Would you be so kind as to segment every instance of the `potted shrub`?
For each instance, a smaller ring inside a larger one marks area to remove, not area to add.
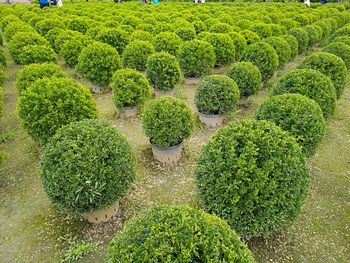
[[[209,43],[214,47],[214,51],[216,56],[216,61],[215,65],[220,66],[228,64],[234,61],[235,57],[235,47],[233,41],[229,36],[230,35],[219,33],[211,33],[209,34],[203,38],[203,40]]]
[[[287,33],[293,36],[297,39],[298,43],[298,53],[300,54],[305,52],[309,46],[309,37],[307,31],[302,28],[292,28],[294,29],[290,29]]]
[[[146,64],[149,57],[150,56],[155,53],[155,52],[154,48],[152,44],[146,41],[143,41],[137,40],[127,45],[122,55],[123,63],[124,67],[128,67],[140,71],[145,71],[146,69]]]
[[[162,32],[160,33],[154,37],[153,42],[154,48],[155,46],[155,51],[158,52],[164,51],[169,53],[172,55],[177,56],[180,47],[183,42],[182,40],[176,33],[172,32]]]
[[[336,42],[332,43],[323,48],[323,52],[325,52],[333,54],[341,58],[344,62],[347,68],[348,72],[350,71],[350,46],[344,43],[340,42]]]
[[[289,44],[291,52],[291,60],[295,58],[298,54],[298,42],[296,38],[292,35],[288,34],[284,35],[279,37],[283,39]]]
[[[270,37],[263,40],[263,41],[271,45],[275,50],[278,56],[278,64],[280,69],[284,67],[287,62],[290,61],[291,57],[291,50],[290,46],[287,41],[282,38],[278,37]]]
[[[60,49],[60,54],[66,63],[66,64],[74,68],[78,63],[78,58],[80,54],[85,47],[93,42],[92,40],[85,38],[86,39],[79,38],[75,38],[70,40],[65,41],[61,48]]]
[[[205,124],[210,127],[216,127],[221,125],[223,121],[224,115],[227,113],[232,112],[236,109],[240,94],[237,85],[233,80],[226,76],[212,75],[204,78],[200,83],[196,91],[195,96],[195,104],[198,112],[200,120]]]
[[[21,93],[18,104],[18,113],[23,127],[34,140],[45,143],[54,135],[59,128],[72,122],[87,119],[92,119],[97,118],[97,109],[91,93],[79,84],[70,79],[60,78],[45,78],[36,81],[24,92]]]
[[[99,28],[98,33],[96,36],[96,40],[97,40],[110,45],[115,48],[118,51],[119,55],[123,53],[126,47],[129,42],[129,33],[119,28]]]
[[[179,27],[175,32],[182,40],[183,41],[188,41],[193,40],[196,36],[196,32],[193,28],[187,27]]]
[[[291,224],[299,215],[308,193],[310,182],[310,174],[300,147],[295,139],[272,122],[252,120],[235,122],[218,130],[204,147],[200,155],[196,170],[196,182],[200,200],[204,207],[205,211],[225,219],[232,228],[242,237],[247,239],[260,236],[267,237],[274,232],[278,231]]]
[[[142,125],[146,135],[149,137],[153,153],[156,159],[165,164],[175,164],[180,160],[184,138],[185,139],[190,136],[193,126],[192,114],[188,106],[183,102],[172,97],[165,96],[163,97],[157,98],[151,102],[145,110],[142,116]]]
[[[245,48],[246,48],[247,44],[247,42],[245,38],[239,33],[235,32],[231,32],[227,34],[232,40],[234,44],[235,50],[235,60],[240,60]]]
[[[147,77],[151,84],[155,89],[156,95],[160,95],[168,91],[172,91],[175,87],[176,84],[180,81],[181,75],[181,71],[178,60],[170,54],[166,52],[161,52],[153,55],[149,57],[147,64]]]
[[[29,45],[24,47],[18,57],[18,63],[21,65],[26,65],[34,63],[38,63],[51,62],[57,63],[57,59],[58,59],[57,55],[54,51],[53,49],[44,45]]]
[[[113,94],[113,101],[119,111],[123,113],[125,117],[132,117],[137,115],[137,106],[142,104],[151,94],[151,88],[146,77],[137,71],[132,69],[122,69],[115,72],[112,79],[111,86]]]
[[[118,212],[119,204],[119,200],[125,196],[131,184],[135,178],[135,158],[130,146],[124,137],[117,130],[104,123],[100,123],[96,120],[85,120],[78,122],[74,122],[59,129],[46,146],[42,155],[40,163],[40,174],[44,189],[52,203],[65,210],[85,216],[90,223],[100,223],[108,221]]]
[[[107,254],[107,261],[111,263],[121,262],[126,263],[137,263],[146,262],[150,259],[155,262],[209,262],[213,263],[226,262],[235,262],[254,263],[255,261],[250,250],[239,238],[226,222],[218,217],[186,206],[156,206],[131,219],[110,243]]]

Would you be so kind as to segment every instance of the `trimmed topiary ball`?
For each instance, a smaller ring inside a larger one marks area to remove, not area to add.
[[[298,53],[300,54],[305,52],[309,46],[309,37],[307,31],[302,28],[293,28],[288,31],[288,33],[296,38],[298,42]]]
[[[18,63],[21,65],[26,65],[36,63],[54,62],[57,63],[57,59],[58,59],[57,55],[54,51],[54,50],[44,45],[28,45],[23,48],[21,53],[18,56]]]
[[[340,42],[345,44],[349,46],[350,46],[350,35],[348,36],[340,36],[335,38],[333,42]]]
[[[322,73],[331,79],[335,88],[338,100],[343,93],[348,79],[346,66],[343,60],[337,56],[329,53],[323,52],[319,52],[310,55],[300,64],[298,68],[302,69],[303,68],[315,69]]]
[[[230,78],[226,76],[215,75],[211,75],[204,78],[200,83],[196,91],[195,96],[195,104],[198,111],[203,114],[210,115],[223,115],[227,113],[232,112],[236,109],[240,94],[239,90],[235,81]]]
[[[224,23],[220,22],[215,24],[210,27],[209,32],[214,33],[221,33],[225,34],[233,31],[233,27],[231,25]]]
[[[71,80],[63,78],[51,78],[53,79],[44,78],[35,82],[24,92],[20,95],[18,106],[18,113],[24,128],[34,140],[45,143],[53,136],[58,129],[67,124],[84,119],[92,119],[97,118],[97,109],[92,96],[88,90]]]
[[[260,38],[262,39],[267,38],[272,36],[272,32],[270,26],[268,24],[262,23],[256,22],[258,23],[254,23],[250,29],[252,31],[259,35]]]
[[[302,28],[307,32],[309,39],[309,45],[310,47],[315,45],[316,43],[320,42],[321,38],[321,37],[318,32],[314,26],[310,25],[308,25]]]
[[[256,33],[249,30],[242,30],[244,31],[240,31],[240,34],[246,39],[247,43],[248,46],[254,43],[256,43],[260,41],[261,39],[257,33],[256,35]]]
[[[215,51],[213,46],[207,42],[199,40],[194,40],[190,41],[184,42],[180,49],[178,56],[179,62],[182,68],[183,72],[186,77],[199,77],[208,74],[214,67],[216,59]]]
[[[164,51],[169,53],[175,56],[177,56],[179,49],[183,42],[181,38],[176,34],[172,32],[162,32],[155,36],[153,42],[156,52],[159,52]]]
[[[155,53],[155,50],[152,44],[148,42],[144,41],[135,41],[129,44],[128,44],[123,53],[122,56],[124,66],[127,67],[141,71],[147,70],[146,69],[146,67],[147,61],[149,57],[150,56]]]
[[[253,257],[247,246],[242,243],[239,238],[226,222],[218,217],[189,207],[183,206],[174,207],[170,206],[156,206],[132,219],[127,223],[123,230],[116,235],[109,247],[107,255],[107,261],[111,263],[123,262],[126,263],[141,263],[154,261],[157,262],[209,262],[213,263],[226,262],[232,262],[251,263],[255,262]]]
[[[175,57],[170,54],[166,52],[161,52],[153,55],[149,57],[147,64],[147,77],[154,88],[164,91],[174,89],[176,84],[180,81],[181,75],[181,71],[180,66],[178,61]]]
[[[279,66],[279,68],[283,68],[287,62],[291,60],[291,50],[290,46],[287,41],[286,42],[283,38],[277,37],[271,37],[264,39],[264,43],[265,42],[271,45],[275,50],[278,56]]]
[[[346,66],[348,71],[350,71],[350,46],[347,45],[347,44],[340,42],[334,42],[323,48],[323,52],[325,52],[333,54],[341,58],[344,62]]]
[[[262,77],[264,81],[265,81],[271,78],[278,67],[278,56],[274,48],[269,45],[268,43],[262,42],[258,42],[247,47],[243,55],[242,60],[245,61],[251,62],[259,68]]]
[[[100,30],[95,39],[104,43],[108,44],[113,47],[117,50],[119,54],[122,54],[124,51],[129,42],[129,33],[119,28],[102,28],[104,29]]]
[[[289,44],[291,52],[291,60],[295,58],[298,54],[298,40],[292,35],[284,35],[280,37],[282,38]]]
[[[197,188],[199,192],[199,196],[207,212],[215,214],[226,220],[233,229],[242,237],[248,238],[258,236],[266,237],[274,232],[278,231],[292,223],[298,216],[308,194],[309,182],[309,172],[300,147],[295,138],[291,136],[273,123],[265,121],[241,121],[230,124],[224,128],[218,130],[203,149],[199,159],[196,171]]]
[[[192,28],[187,27],[183,27],[176,30],[175,32],[182,40],[183,41],[188,41],[193,40],[196,36],[196,31]]]
[[[78,63],[78,58],[81,52],[85,47],[86,45],[85,43],[78,39],[73,39],[65,42],[60,50],[60,54],[65,61],[68,66],[75,67]]]
[[[144,75],[137,71],[132,69],[122,69],[115,72],[112,79],[111,86],[113,94],[113,100],[115,104],[118,108],[130,107],[137,106],[143,103],[151,94],[151,89],[148,81]]]
[[[327,118],[333,114],[336,106],[336,92],[331,80],[327,77],[318,71],[311,69],[297,69],[286,74],[277,82],[273,89],[273,95],[278,95],[288,93],[298,93],[316,101],[322,109],[324,118]]]
[[[263,103],[257,111],[255,116],[257,120],[265,120],[273,122],[284,130],[287,131],[296,138],[298,142],[302,147],[302,152],[308,157],[312,156],[323,138],[325,134],[326,123],[320,106],[313,100],[299,94],[285,94],[272,97]]]
[[[146,135],[150,140],[151,144],[155,145],[161,148],[169,148],[178,145],[192,133],[193,125],[193,121],[191,111],[185,103],[172,97],[165,96],[163,97],[157,98],[151,102],[145,110],[142,116],[142,125]]]
[[[108,207],[118,200],[124,197],[135,178],[135,158],[130,146],[125,138],[115,129],[104,123],[100,123],[96,120],[85,120],[72,123],[61,128],[52,138],[45,148],[40,163],[40,174],[44,188],[52,203],[57,205],[61,208],[77,213],[84,213]]]
[[[212,33],[205,36],[203,40],[211,44],[214,48],[215,53],[216,57],[216,65],[223,65],[228,64],[234,61],[235,57],[235,47],[232,40],[228,35],[219,33]]]
[[[103,86],[107,86],[110,82],[113,74],[118,69],[122,68],[122,64],[121,59],[117,51],[112,47],[107,44],[102,43],[98,42],[94,42],[83,49],[81,53],[78,58],[78,62],[77,67],[78,72],[93,83]]]
[[[21,70],[16,76],[16,86],[20,93],[27,90],[30,86],[31,84],[40,79],[47,78],[61,78],[65,77],[65,73],[60,69],[59,65],[58,65],[54,63],[43,63],[41,64],[32,64],[24,66]]]
[[[247,45],[247,42],[244,37],[240,34],[236,32],[230,32],[228,34],[233,41],[235,48],[235,60],[239,60],[241,57]]]
[[[198,20],[197,21],[193,21],[192,24],[196,32],[196,34],[198,34],[207,30],[207,26],[202,21]]]
[[[71,30],[77,31],[81,33],[85,34],[89,26],[89,22],[88,20],[83,18],[77,17],[78,18],[71,19],[68,23],[68,28]]]
[[[153,35],[150,33],[145,31],[139,30],[135,30],[130,36],[130,41],[132,42],[136,40],[140,40],[144,41],[153,42]]]
[[[262,78],[259,70],[253,63],[249,62],[238,62],[233,64],[227,69],[226,75],[235,81],[237,85],[241,95],[246,96],[257,94],[259,91],[262,80]]]

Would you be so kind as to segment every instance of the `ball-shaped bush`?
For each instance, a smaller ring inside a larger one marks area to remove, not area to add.
[[[209,32],[214,33],[228,33],[233,31],[233,27],[230,25],[225,23],[219,22],[221,23],[217,23],[213,25],[209,28]]]
[[[348,71],[350,71],[350,46],[347,45],[347,44],[340,42],[335,42],[333,43],[332,43],[323,48],[323,52],[325,52],[333,54],[341,58],[344,62],[346,66]]]
[[[130,146],[125,138],[115,129],[104,123],[100,123],[96,120],[83,120],[66,125],[57,131],[45,148],[40,163],[40,174],[44,188],[51,202],[63,209],[76,213],[84,213],[108,207],[120,198],[124,197],[135,178],[135,158]]]
[[[113,94],[113,100],[115,104],[118,108],[129,107],[137,106],[143,103],[151,94],[151,89],[149,83],[147,79],[144,75],[137,71],[132,69],[122,69],[115,72],[112,79],[111,86]]]
[[[287,131],[296,138],[300,146],[302,146],[302,152],[307,156],[311,156],[314,154],[317,147],[321,142],[325,134],[326,123],[320,106],[313,100],[299,94],[284,94],[282,95],[274,96],[263,103],[257,111],[255,116],[257,120],[264,120],[273,122],[284,130]]]
[[[298,68],[306,68],[313,69],[317,70],[325,75],[331,79],[335,88],[338,100],[343,93],[348,79],[346,66],[343,60],[339,57],[333,54],[324,52],[317,52],[319,53],[314,53],[309,56],[300,64]]]
[[[323,74],[318,71],[311,69],[296,69],[298,70],[291,71],[284,75],[276,84],[273,89],[273,95],[279,95],[287,93],[297,93],[305,96],[316,101],[322,109],[324,118],[327,118],[333,114],[336,106],[336,92],[333,84],[331,80]]]
[[[188,41],[193,40],[196,36],[196,31],[192,28],[188,27],[184,27],[182,28],[178,28],[175,32],[182,40],[183,41]]]
[[[196,91],[195,96],[195,104],[198,112],[208,115],[223,115],[227,113],[232,112],[236,109],[240,94],[239,90],[235,81],[230,78],[226,76],[215,75],[211,75],[204,78],[200,83]]]
[[[310,25],[308,25],[302,28],[307,32],[309,39],[309,46],[313,46],[321,40],[321,37],[320,37],[318,32],[314,26]]]
[[[89,37],[77,31],[69,30],[63,30],[65,31],[60,31],[54,40],[54,47],[55,51],[59,53],[61,49],[65,42],[71,40],[76,39],[80,41],[83,41],[84,38],[89,38]]]
[[[265,42],[271,45],[275,50],[278,56],[279,68],[283,68],[287,62],[291,60],[291,50],[290,46],[287,41],[282,38],[278,37],[271,37],[264,39],[264,43]]]
[[[158,262],[210,262],[214,263],[225,262],[234,262],[251,263],[255,262],[252,255],[247,246],[242,243],[237,235],[228,225],[225,221],[216,216],[185,206],[156,206],[132,219],[128,222],[124,228],[112,241],[108,249],[107,258],[108,262],[113,263],[121,262],[128,263],[144,263],[146,258]]]
[[[135,30],[130,36],[130,41],[132,42],[136,40],[140,40],[144,41],[153,42],[153,35],[150,33],[145,31],[139,30]]]
[[[248,30],[242,30],[244,31],[240,31],[240,34],[246,39],[247,43],[247,45],[251,45],[251,44],[259,42],[262,39],[259,36],[259,35],[252,31]]]
[[[207,28],[206,24],[199,20],[195,20],[197,21],[193,21],[192,24],[196,32],[196,34],[198,34],[207,30]]]
[[[216,57],[216,65],[223,65],[228,64],[234,61],[235,57],[235,47],[233,43],[233,41],[228,35],[219,33],[213,33],[206,35],[203,40],[211,44],[214,48],[215,53]]]
[[[244,37],[240,34],[236,32],[231,32],[227,34],[229,35],[229,36],[232,40],[235,47],[235,60],[239,60],[241,57],[247,45],[247,42]]]
[[[3,48],[0,48],[0,67],[6,67],[7,63],[5,53]]]
[[[293,35],[289,35],[287,34],[280,37],[282,38],[289,44],[291,52],[291,59],[294,59],[298,54],[298,41]]]
[[[293,28],[288,31],[288,33],[296,38],[298,42],[298,53],[300,54],[306,51],[309,46],[309,37],[307,31],[302,28]]]
[[[333,42],[337,43],[338,42],[344,43],[345,44],[349,46],[350,46],[350,35],[348,36],[340,36],[335,38]]]
[[[242,96],[248,96],[256,94],[259,92],[260,87],[262,80],[262,78],[259,70],[253,63],[249,62],[238,62],[233,64],[227,69],[226,75],[235,81]]]
[[[156,52],[159,52],[164,51],[169,53],[175,56],[177,56],[179,49],[183,42],[181,38],[175,33],[171,32],[162,32],[160,33],[154,37],[153,42]]]
[[[68,27],[70,30],[77,31],[81,33],[85,34],[89,26],[89,21],[83,18],[78,17],[78,18],[71,19],[68,23]]]
[[[122,67],[121,59],[117,51],[112,47],[107,44],[98,42],[94,42],[83,49],[81,53],[78,58],[78,62],[77,67],[78,72],[93,83],[103,86],[107,86],[110,82],[114,72]]]
[[[217,215],[227,221],[232,228],[242,237],[248,238],[256,236],[267,236],[291,224],[298,216],[307,196],[309,185],[309,172],[300,147],[295,139],[272,122],[256,121],[242,121],[230,124],[224,128],[219,129],[216,133],[204,147],[200,155],[196,171],[197,187],[200,199],[206,211]]]
[[[265,81],[271,78],[278,67],[278,57],[277,53],[273,47],[267,43],[263,42],[257,42],[259,43],[252,44],[247,47],[242,57],[242,60],[245,61],[251,62],[258,67],[262,77],[264,81]]]
[[[261,23],[257,22],[259,23],[254,23],[250,29],[252,31],[258,34],[261,39],[267,38],[272,36],[272,32],[270,27],[269,25],[264,23]]]
[[[30,86],[32,84],[36,81],[40,79],[47,78],[61,78],[65,77],[65,73],[60,69],[59,65],[58,65],[54,63],[43,63],[41,64],[32,64],[24,66],[21,70],[16,76],[16,86],[19,92],[21,93],[27,90]]]
[[[213,46],[207,42],[199,40],[193,40],[191,41],[184,42],[179,51],[178,58],[184,74],[187,77],[197,77],[205,75],[209,73],[214,67],[216,60],[215,50]]]
[[[164,91],[174,89],[176,84],[180,81],[181,75],[181,71],[179,63],[177,59],[172,55],[166,52],[161,52],[153,55],[149,57],[147,64],[147,77],[153,87],[159,90]]]
[[[35,63],[56,62],[57,64],[57,59],[58,59],[57,55],[54,51],[53,49],[44,45],[26,45],[22,50],[18,57],[18,64],[22,65],[26,65]]]
[[[81,40],[77,39],[73,39],[65,42],[62,46],[60,50],[60,54],[68,66],[75,67],[78,63],[78,58],[82,50],[84,49],[85,45]]]
[[[104,29],[100,30],[96,37],[96,40],[108,44],[113,47],[117,50],[119,54],[122,54],[124,51],[129,42],[129,33],[119,28],[102,28]]]
[[[24,128],[34,140],[45,143],[53,136],[58,129],[67,124],[80,120],[97,118],[97,110],[92,96],[88,90],[71,80],[63,78],[44,78],[33,83],[26,91],[21,93],[18,105],[18,113]]]
[[[122,58],[124,66],[130,68],[142,71],[146,70],[146,67],[149,56],[150,56],[155,53],[155,50],[152,44],[148,42],[144,41],[135,41],[133,42],[128,44],[124,51],[122,55]]]
[[[190,136],[193,126],[193,121],[191,111],[185,103],[172,97],[165,96],[163,97],[157,98],[150,103],[144,111],[142,118],[142,125],[145,133],[150,140],[151,144],[155,145],[161,148],[167,148],[178,145],[183,142],[183,140]]]
[[[35,30],[29,25],[21,21],[22,22],[15,22],[9,23],[3,33],[4,37],[4,39],[8,42],[10,42],[15,34],[21,32],[26,32],[35,33]]]

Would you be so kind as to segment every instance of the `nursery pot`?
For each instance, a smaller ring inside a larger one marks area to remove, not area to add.
[[[118,213],[119,211],[119,200],[118,200],[111,206],[107,208],[98,209],[98,210],[91,212],[85,214],[85,218],[89,221],[88,222],[95,224],[99,224],[102,223],[107,222],[112,219],[112,217]]]
[[[207,126],[211,128],[213,128],[221,126],[223,122],[224,116],[222,115],[210,115],[204,114],[199,112],[199,117],[200,121],[204,123]]]
[[[174,165],[181,159],[181,155],[183,146],[183,144],[181,143],[177,145],[169,148],[161,148],[157,146],[152,144],[152,151],[155,158],[162,163],[169,165]]]
[[[174,89],[163,91],[158,89],[154,89],[154,92],[156,97],[169,96],[173,96],[174,94]]]

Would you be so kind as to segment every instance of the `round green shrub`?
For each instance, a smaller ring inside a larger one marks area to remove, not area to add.
[[[316,101],[322,109],[324,118],[327,118],[333,114],[336,106],[336,92],[331,80],[327,77],[318,71],[311,69],[296,69],[298,70],[291,71],[284,75],[276,84],[273,89],[273,95],[279,95],[287,93],[298,93]]]
[[[153,42],[156,52],[159,52],[164,51],[169,53],[175,56],[177,56],[179,49],[183,42],[181,38],[176,34],[172,32],[162,32],[155,36]]]
[[[214,51],[216,56],[216,65],[225,65],[230,63],[234,61],[235,57],[235,47],[232,40],[228,35],[219,33],[212,33],[208,35],[203,39],[203,40],[209,43],[214,47]]]
[[[272,35],[271,27],[267,24],[263,23],[254,23],[250,29],[252,31],[259,35],[259,36],[261,39],[269,37],[273,36]]]
[[[184,42],[180,48],[178,56],[179,62],[182,68],[183,72],[186,77],[197,77],[205,75],[209,73],[214,67],[216,59],[215,51],[213,46],[207,42],[199,40],[193,40],[191,41]]]
[[[225,34],[233,31],[233,27],[231,25],[224,23],[217,23],[210,27],[209,32],[214,33],[221,33]]]
[[[289,44],[291,52],[291,60],[295,58],[298,54],[298,42],[296,38],[293,35],[289,35],[287,34],[280,37],[282,38]]]
[[[266,237],[274,232],[278,231],[292,223],[297,217],[303,205],[308,193],[309,183],[309,172],[300,147],[295,138],[291,136],[273,123],[265,121],[242,121],[229,124],[224,128],[219,129],[216,133],[204,147],[198,161],[196,172],[197,187],[200,199],[206,211],[217,215],[226,220],[229,224],[241,237],[248,238],[258,236]]]
[[[246,39],[247,43],[247,45],[251,45],[251,44],[259,42],[261,40],[258,34],[256,34],[256,33],[249,30],[242,30],[244,31],[240,31],[240,34]]]
[[[286,33],[286,31],[287,31],[285,27],[277,24],[269,24],[270,28],[271,28],[272,36],[280,36]]]
[[[278,56],[279,68],[283,68],[287,62],[291,60],[291,50],[290,46],[287,41],[282,38],[278,37],[271,37],[264,39],[264,43],[265,42],[271,45],[275,50]]]
[[[204,212],[189,207],[183,206],[174,207],[170,206],[156,206],[132,219],[128,222],[122,231],[118,233],[111,243],[108,250],[107,257],[107,261],[111,263],[123,262],[126,263],[140,263],[153,261],[158,262],[209,262],[213,263],[226,262],[234,262],[251,263],[255,262],[253,257],[247,246],[242,243],[239,238],[226,222],[214,215],[210,215]]]
[[[61,32],[60,32],[55,39],[54,46],[55,51],[58,53],[59,53],[65,42],[71,40],[75,39],[81,41],[85,40],[83,39],[87,39],[90,38],[86,36],[79,32],[70,30],[65,30]]]
[[[176,34],[184,41],[188,41],[192,40],[196,37],[196,33],[194,29],[193,28],[183,27],[185,28],[180,28],[175,31]]]
[[[0,67],[6,67],[7,63],[4,49],[2,48],[0,48]]]
[[[57,59],[58,59],[57,55],[54,51],[54,50],[44,45],[26,45],[22,50],[18,57],[18,64],[22,65],[26,65],[36,63],[54,62],[57,63]]]
[[[107,86],[110,82],[113,74],[118,69],[122,68],[122,64],[121,59],[117,51],[112,47],[107,44],[98,42],[94,42],[83,49],[81,53],[78,58],[77,70],[86,78],[93,83],[103,86]]]
[[[92,96],[88,90],[71,80],[63,78],[46,78],[35,81],[26,91],[21,93],[18,105],[18,111],[22,124],[24,128],[34,140],[42,142],[47,142],[55,133],[58,129],[65,125],[79,120],[97,118],[97,110]]]
[[[57,18],[51,18],[47,19],[44,19],[36,23],[35,26],[34,26],[38,33],[39,33],[44,36],[52,29],[55,28],[65,29],[66,27],[64,22]]]
[[[223,115],[230,112],[234,112],[236,109],[240,94],[239,90],[235,81],[230,78],[226,76],[215,75],[211,75],[206,77],[202,79],[196,91],[195,96],[195,104],[198,112],[209,115]]]
[[[290,30],[291,29],[300,27],[300,24],[296,21],[292,19],[288,18],[287,18],[280,20],[280,25],[284,26],[287,30]]]
[[[174,89],[176,84],[180,81],[181,75],[181,71],[179,63],[177,59],[172,55],[166,52],[161,52],[150,56],[147,63],[147,77],[153,87],[159,90],[163,90],[164,91]]]
[[[320,27],[321,27],[323,31],[323,37],[325,38],[329,36],[330,35],[332,31],[331,27],[327,21],[323,20],[319,20],[312,24]]]
[[[50,30],[49,30],[47,34],[46,33],[45,37],[53,48],[54,48],[55,51],[57,51],[55,44],[55,42],[58,37],[61,33],[65,31],[64,29],[58,28],[54,28]]]
[[[78,17],[80,18],[75,18],[70,20],[68,23],[68,28],[71,30],[77,31],[81,33],[85,34],[89,26],[89,21],[83,18]]]
[[[347,74],[347,69],[345,64],[343,60],[337,56],[329,53],[323,52],[319,52],[310,55],[300,64],[298,68],[306,68],[313,69],[317,70],[325,75],[331,79],[335,88],[338,100],[342,94],[346,85],[348,77]]]
[[[123,53],[122,56],[124,66],[127,67],[135,69],[140,71],[144,71],[146,68],[147,61],[149,57],[150,56],[155,53],[155,50],[152,44],[148,42],[144,41],[135,41],[129,44],[128,44]]]
[[[58,65],[54,63],[43,63],[41,64],[32,64],[24,66],[21,70],[16,76],[16,86],[19,92],[21,93],[29,88],[31,84],[40,79],[47,78],[61,78],[65,77],[65,73],[60,69],[59,65]]]
[[[122,54],[124,51],[129,42],[129,33],[121,29],[117,28],[107,28],[100,30],[96,37],[96,40],[108,44],[113,47],[117,50],[119,54]]]
[[[235,81],[237,85],[241,95],[246,96],[257,94],[259,91],[262,80],[262,78],[259,70],[253,63],[249,62],[238,62],[233,64],[227,69],[226,75]]]
[[[40,163],[40,173],[42,182],[45,190],[51,202],[57,205],[61,208],[77,213],[84,213],[111,206],[117,200],[125,196],[131,184],[135,178],[135,158],[131,148],[126,139],[115,129],[104,123],[100,123],[96,120],[84,120],[66,125],[57,131],[45,148]]]
[[[258,67],[261,74],[263,80],[265,81],[271,78],[278,67],[278,56],[274,48],[267,43],[263,42],[257,42],[259,43],[252,44],[247,47],[242,57],[242,60],[245,61],[251,62]]]
[[[302,152],[309,157],[313,155],[317,147],[321,142],[325,134],[326,123],[320,106],[313,100],[299,94],[285,94],[272,97],[263,103],[257,111],[255,118],[258,120],[265,120],[273,122],[284,130],[287,131],[296,138],[300,146],[302,146]]]
[[[153,35],[150,33],[145,31],[139,30],[135,30],[130,36],[130,42],[132,42],[136,40],[140,40],[144,41],[153,42]]]
[[[7,25],[6,29],[3,34],[4,34],[4,37],[7,42],[10,42],[15,34],[21,32],[26,32],[35,33],[35,31],[32,27],[27,24],[23,22],[12,22]]]
[[[325,52],[333,54],[341,58],[344,62],[346,66],[348,71],[350,71],[350,46],[347,45],[347,44],[340,42],[334,42],[323,48],[323,52]]]
[[[301,25],[309,25],[310,23],[310,22],[307,16],[302,14],[297,14],[293,16],[292,19],[296,21]]]
[[[288,31],[288,33],[296,38],[298,42],[298,53],[300,54],[306,51],[309,45],[309,37],[307,31],[302,28],[293,28]]]
[[[144,75],[135,70],[131,69],[122,69],[115,72],[112,79],[111,86],[113,94],[113,100],[115,105],[119,108],[130,107],[137,106],[143,103],[151,94],[151,89],[148,81]]]
[[[321,38],[318,33],[318,31],[313,27],[315,26],[309,25],[302,28],[307,32],[309,39],[309,46],[313,46],[321,40]]]
[[[157,98],[150,103],[142,114],[142,126],[147,137],[149,137],[151,144],[155,145],[161,148],[167,148],[178,145],[183,142],[183,140],[190,136],[193,128],[193,121],[191,111],[185,103],[172,97],[165,96]]]
[[[82,50],[84,49],[85,45],[81,40],[76,39],[72,39],[65,42],[60,50],[60,54],[68,66],[75,67],[78,63],[78,58]]]
[[[240,34],[236,32],[231,32],[227,35],[232,39],[235,49],[235,60],[239,60],[241,57],[247,45],[247,42],[244,37]]]
[[[192,24],[195,30],[196,34],[198,34],[207,30],[207,26],[202,21],[196,20],[198,21],[193,21]]]
[[[349,46],[350,46],[350,35],[348,36],[341,36],[337,37],[332,41],[336,43],[339,42],[343,43]]]

